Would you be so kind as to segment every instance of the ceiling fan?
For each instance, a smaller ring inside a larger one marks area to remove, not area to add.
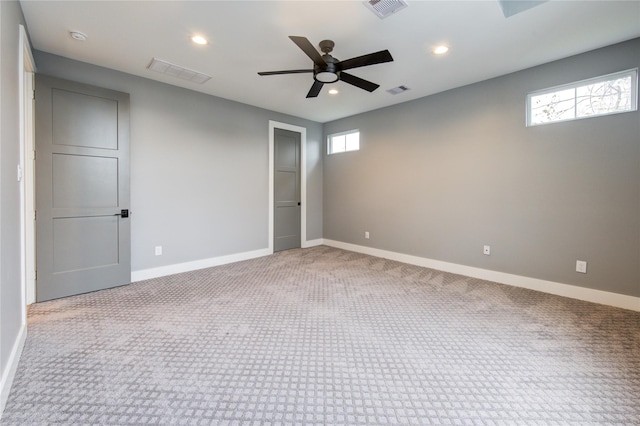
[[[306,37],[294,36],[288,37],[313,61],[314,65],[313,69],[306,69],[260,72],[257,73],[262,76],[272,75],[306,73],[313,73],[314,82],[306,97],[309,98],[317,97],[321,89],[325,83],[332,83],[340,80],[365,90],[372,92],[377,89],[379,85],[345,72],[343,71],[355,68],[394,61],[389,51],[385,50],[341,61],[330,55],[335,44],[330,40],[324,40],[319,43],[320,50],[325,54],[321,55]]]

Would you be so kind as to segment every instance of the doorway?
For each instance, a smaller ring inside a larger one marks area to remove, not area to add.
[[[274,252],[292,249],[301,247],[300,226],[301,219],[300,176],[300,133],[276,128],[274,136]]]
[[[269,121],[269,208],[268,217],[269,223],[268,248],[271,253],[281,250],[286,249],[281,245],[276,246],[276,226],[276,181],[275,177],[276,171],[276,134],[283,132],[291,136],[295,135],[299,136],[299,148],[298,152],[299,156],[299,170],[298,179],[299,197],[296,201],[297,216],[300,219],[292,226],[299,230],[295,236],[291,236],[286,240],[293,241],[295,247],[306,247],[306,154],[306,128],[274,121]],[[291,216],[291,208],[288,215]],[[298,201],[301,206],[297,206]]]

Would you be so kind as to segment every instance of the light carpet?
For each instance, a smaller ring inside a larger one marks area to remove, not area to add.
[[[2,420],[3,425],[87,424],[258,425],[521,424],[544,425],[573,424],[640,424],[640,313],[544,294],[323,246],[288,251],[252,260],[135,283],[128,286],[36,304],[29,309],[27,340]]]

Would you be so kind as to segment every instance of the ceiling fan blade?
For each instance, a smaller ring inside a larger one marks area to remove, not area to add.
[[[320,67],[326,67],[327,63],[316,49],[306,37],[294,36],[288,36],[292,41],[311,58],[314,63]]]
[[[340,80],[341,80],[347,83],[368,91],[372,92],[377,89],[379,85],[347,73],[341,71],[340,76]]]
[[[316,81],[314,81],[314,82],[306,97],[306,98],[310,98],[317,97],[324,84],[324,83]]]
[[[388,50],[383,50],[378,52],[349,59],[339,62],[339,69],[344,70],[360,67],[394,61]]]
[[[262,76],[273,75],[289,74],[306,73],[310,73],[314,71],[311,69],[300,69],[298,70],[292,70],[274,71],[262,72],[258,72],[258,74]]]

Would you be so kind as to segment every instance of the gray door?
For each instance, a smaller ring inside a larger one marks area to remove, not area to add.
[[[130,283],[130,220],[128,216],[129,202],[129,94],[122,93],[68,81],[36,75],[36,261],[37,269],[36,300],[41,301],[118,286]]]
[[[274,133],[274,213],[274,251],[278,251],[301,247],[300,168],[300,133],[275,128]]]

